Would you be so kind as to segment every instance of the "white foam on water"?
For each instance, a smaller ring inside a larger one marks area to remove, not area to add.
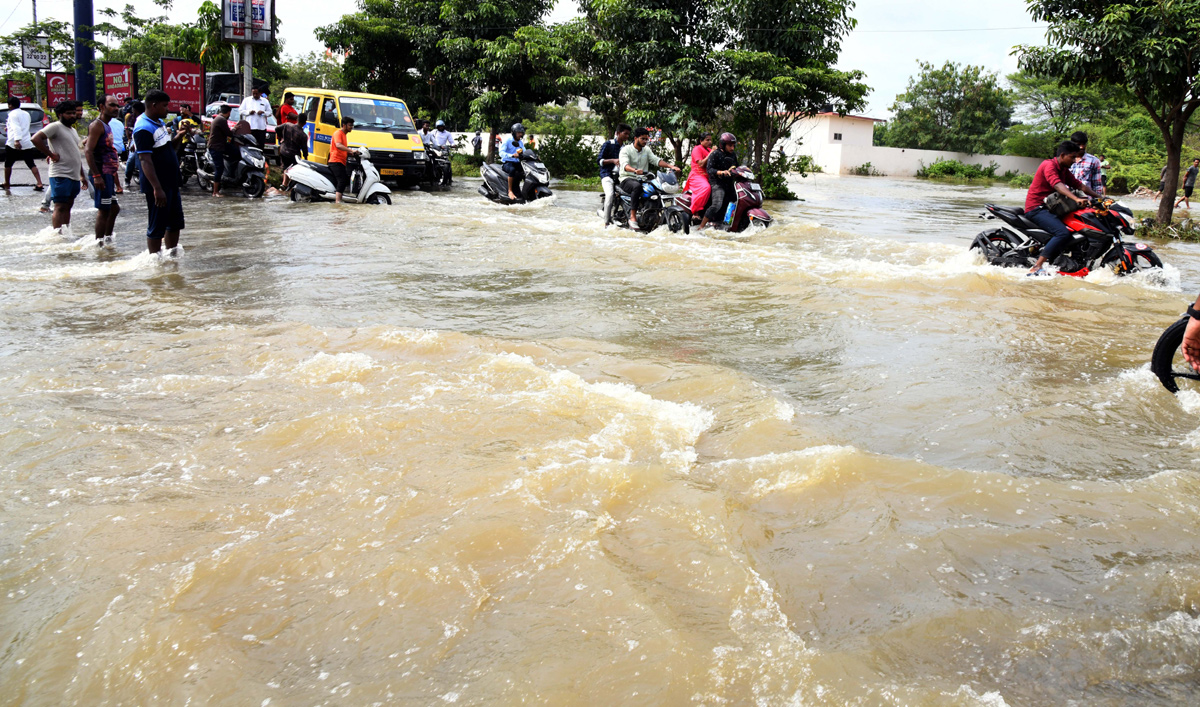
[[[953,693],[944,693],[953,698],[961,698],[970,700],[972,704],[978,705],[981,707],[1008,707],[1008,703],[1005,701],[1000,692],[996,691],[986,692],[981,695],[968,685],[961,685],[957,691]]]
[[[359,380],[368,372],[378,367],[375,359],[365,353],[357,352],[330,354],[321,352],[302,362],[295,368],[295,372],[306,382],[313,384],[325,384],[339,382],[350,382]]]
[[[165,255],[145,251],[131,258],[105,262],[74,264],[35,270],[16,270],[0,268],[0,280],[21,281],[45,281],[101,277],[132,272],[139,270],[154,268],[166,263],[177,261],[181,254]],[[172,251],[182,251],[181,247]]]

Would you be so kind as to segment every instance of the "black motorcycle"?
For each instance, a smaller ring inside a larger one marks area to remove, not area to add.
[[[199,170],[199,155],[206,151],[206,139],[198,133],[192,136],[191,140],[183,145],[180,162],[181,184],[185,186],[192,177],[197,175]]]
[[[451,151],[449,147],[438,147],[430,145],[425,147],[426,162],[425,171],[421,183],[422,188],[431,189],[450,188],[452,181]]]
[[[1085,276],[1096,269],[1111,268],[1118,276],[1163,266],[1162,262],[1149,245],[1141,243],[1124,243],[1122,236],[1135,234],[1132,210],[1108,198],[1091,200],[1085,208],[1073,212],[1061,219],[1074,238],[1052,264],[1063,274]],[[1023,209],[988,204],[982,218],[1000,220],[1005,226],[981,232],[972,242],[970,249],[979,251],[992,266],[1030,268],[1053,236],[1027,217]]]
[[[1184,359],[1180,350],[1186,328],[1191,318],[1185,315],[1165,330],[1157,342],[1151,357],[1151,370],[1165,388],[1172,393],[1180,392],[1179,380],[1200,381],[1200,376]],[[1195,390],[1200,390],[1200,383],[1189,386]]]
[[[245,196],[249,198],[261,197],[265,190],[265,156],[252,135],[235,135],[230,138],[237,149],[237,158],[225,157],[225,168],[221,182],[222,188],[240,188]],[[215,173],[211,155],[204,146],[196,145],[197,152],[203,156],[196,173],[200,186],[206,190],[210,190]]]
[[[690,233],[691,215],[687,209],[676,204],[676,194],[680,188],[674,171],[666,170],[658,173],[651,179],[637,183],[642,192],[637,218],[637,229],[647,233],[665,224],[673,232]],[[630,215],[632,208],[632,195],[623,188],[620,182],[614,185],[616,202],[613,207],[612,221],[621,227],[630,227]]]

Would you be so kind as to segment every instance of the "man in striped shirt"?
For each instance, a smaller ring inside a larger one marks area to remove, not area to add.
[[[1100,159],[1087,152],[1088,135],[1083,132],[1075,132],[1069,139],[1083,149],[1083,157],[1071,166],[1070,171],[1074,177],[1100,195],[1105,195],[1105,187]]]

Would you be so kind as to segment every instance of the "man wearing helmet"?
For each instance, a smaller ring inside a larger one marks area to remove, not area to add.
[[[631,200],[630,219],[629,224],[631,228],[638,228],[636,215],[642,196],[642,181],[649,178],[649,172],[651,165],[680,172],[680,169],[661,159],[651,151],[647,145],[649,141],[649,131],[642,126],[633,131],[633,141],[621,149],[619,159],[619,174],[622,179],[621,186],[623,190],[630,194]]]
[[[713,223],[722,223],[727,201],[734,193],[732,170],[738,166],[739,162],[736,152],[736,136],[727,132],[720,135],[717,149],[709,157],[707,164],[707,172],[711,188],[711,192],[709,206],[698,228],[702,229]]]
[[[515,201],[519,199],[514,192],[514,185],[520,183],[524,176],[520,161],[525,147],[522,139],[525,133],[524,126],[520,123],[516,123],[511,128],[512,137],[501,144],[500,150],[502,161],[502,169],[508,176],[509,199]]]

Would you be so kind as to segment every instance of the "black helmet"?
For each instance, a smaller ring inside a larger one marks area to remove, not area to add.
[[[519,133],[524,134],[526,131],[523,125],[524,124],[518,123],[513,124],[510,132],[514,134]]]

